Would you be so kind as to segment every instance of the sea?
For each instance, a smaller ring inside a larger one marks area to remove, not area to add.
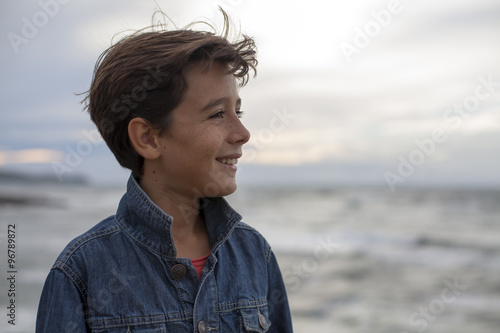
[[[500,333],[500,189],[446,188],[399,188],[393,192],[384,187],[356,186],[295,186],[291,185],[259,186],[249,184],[241,187],[227,199],[234,208],[243,215],[243,220],[260,231],[271,245],[278,259],[287,289],[295,332],[357,332],[408,333],[412,332],[467,333]],[[0,332],[34,332],[38,302],[44,281],[53,262],[68,242],[114,212],[126,186],[107,187],[78,184],[60,184],[2,183],[0,190]],[[12,315],[12,301],[15,305],[13,322]]]

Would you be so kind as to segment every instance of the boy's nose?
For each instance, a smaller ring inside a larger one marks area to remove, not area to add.
[[[250,133],[242,123],[239,118],[234,122],[230,136],[230,142],[232,143],[236,143],[242,145],[248,142],[250,138]]]

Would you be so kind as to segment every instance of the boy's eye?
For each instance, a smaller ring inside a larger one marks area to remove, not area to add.
[[[225,111],[221,110],[208,117],[211,119],[223,118]],[[240,110],[236,110],[235,112],[238,118],[242,118],[242,117],[244,114],[244,112]]]
[[[209,117],[210,118],[212,119],[217,118],[223,118],[224,111],[221,110],[217,112]]]

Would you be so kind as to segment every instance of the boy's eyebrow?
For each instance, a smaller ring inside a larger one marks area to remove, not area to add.
[[[228,102],[231,99],[227,97],[223,97],[221,98],[215,99],[211,101],[202,108],[201,111],[207,111],[211,109],[216,106],[221,105]],[[239,106],[241,105],[241,98],[238,98],[236,102],[236,105]]]

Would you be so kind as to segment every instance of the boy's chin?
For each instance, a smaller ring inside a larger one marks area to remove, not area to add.
[[[228,183],[222,184],[217,184],[213,183],[211,184],[207,184],[207,186],[205,186],[204,196],[207,197],[223,197],[231,194],[235,192],[237,188],[237,184],[235,180],[230,181],[226,182]]]
[[[220,195],[221,196],[226,196],[231,194],[235,192],[237,188],[237,186],[238,185],[234,184],[234,187],[230,189],[228,189],[225,193]]]

